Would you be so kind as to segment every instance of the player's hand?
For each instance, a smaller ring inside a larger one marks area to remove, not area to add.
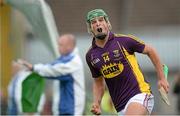
[[[11,68],[13,69],[11,70],[12,72],[13,77],[16,73],[23,69],[23,66],[18,63],[14,61],[12,63],[12,67]]]
[[[96,115],[100,115],[101,113],[101,109],[99,104],[96,104],[94,102],[91,108],[91,112]]]
[[[164,78],[160,80],[158,80],[158,88],[159,88],[163,87],[167,94],[169,91],[169,85],[168,81]]]
[[[33,65],[30,63],[22,59],[19,59],[18,62],[19,63],[25,66],[30,70],[34,69],[33,68]]]

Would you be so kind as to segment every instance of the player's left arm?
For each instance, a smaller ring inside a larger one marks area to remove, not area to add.
[[[158,87],[160,88],[162,86],[168,94],[169,88],[169,84],[165,77],[164,73],[163,72],[163,66],[160,60],[160,58],[156,50],[151,46],[147,44],[146,43],[144,49],[142,53],[147,55],[150,59],[155,67],[156,71],[157,71],[158,81]]]

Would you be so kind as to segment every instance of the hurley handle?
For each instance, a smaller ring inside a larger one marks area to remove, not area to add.
[[[163,65],[163,70],[166,80],[168,77],[168,66],[164,64]]]

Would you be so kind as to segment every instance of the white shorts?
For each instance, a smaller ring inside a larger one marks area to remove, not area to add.
[[[118,111],[118,116],[123,115],[124,115],[126,111],[129,104],[133,102],[136,102],[142,104],[148,111],[150,115],[152,111],[154,106],[154,96],[151,94],[143,93],[139,93],[141,94],[138,94],[132,97],[127,103],[124,109],[119,112]]]

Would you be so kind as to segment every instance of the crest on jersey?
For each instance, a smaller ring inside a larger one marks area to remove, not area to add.
[[[114,58],[115,57],[119,57],[120,55],[119,50],[114,50],[113,53]]]

